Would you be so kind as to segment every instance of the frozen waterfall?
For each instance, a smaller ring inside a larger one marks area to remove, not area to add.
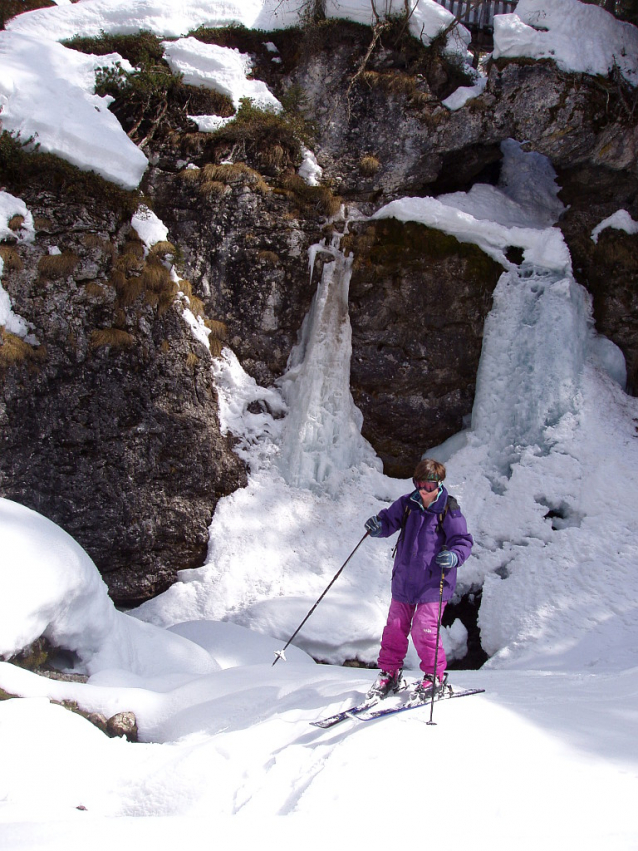
[[[353,257],[346,257],[338,246],[340,237],[336,234],[331,245],[317,244],[310,248],[310,278],[319,252],[330,254],[333,259],[324,264],[321,277],[310,310],[303,323],[300,341],[291,353],[287,370],[280,382],[281,389],[290,411],[283,428],[279,461],[280,472],[290,485],[314,489],[318,485],[329,487],[337,472],[364,464],[380,469],[381,464],[370,444],[361,436],[362,414],[355,405],[350,391],[351,331],[348,309],[348,295]]]
[[[477,378],[477,387],[472,419],[473,432],[489,446],[489,454],[498,472],[508,474],[512,464],[519,458],[522,447],[536,445],[542,450],[547,449],[545,430],[574,408],[591,335],[589,295],[571,276],[541,268],[524,266],[502,275],[495,291],[493,308],[486,320],[482,353]]]

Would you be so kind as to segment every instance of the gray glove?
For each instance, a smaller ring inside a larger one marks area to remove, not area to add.
[[[381,536],[382,532],[382,526],[381,522],[377,516],[373,516],[366,521],[365,526],[370,536],[375,537]]]
[[[435,559],[437,565],[446,571],[457,566],[459,560],[457,554],[448,550],[442,550],[437,555]]]

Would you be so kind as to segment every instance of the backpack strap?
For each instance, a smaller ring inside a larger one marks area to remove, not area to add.
[[[404,536],[405,528],[410,511],[411,510],[407,502],[404,508],[404,512],[402,517],[399,536],[391,553],[393,560],[396,554],[399,544],[402,540]]]
[[[437,531],[442,531],[442,525],[445,518],[449,510],[456,511],[460,509],[458,501],[452,496],[448,494],[448,498],[444,509],[442,513],[438,515]]]

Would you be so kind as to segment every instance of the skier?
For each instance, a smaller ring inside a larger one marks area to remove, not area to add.
[[[442,483],[446,474],[444,465],[432,459],[424,458],[417,465],[413,476],[414,491],[401,497],[391,505],[366,521],[365,527],[372,537],[388,537],[401,530],[396,546],[391,588],[392,599],[378,657],[379,674],[367,697],[385,697],[401,688],[403,663],[408,647],[408,637],[411,632],[424,677],[417,687],[415,695],[424,701],[441,692],[446,664],[445,652],[440,638],[439,619],[446,604],[452,596],[456,583],[456,568],[468,558],[473,544],[472,536],[468,533],[466,521],[455,499],[449,495]]]

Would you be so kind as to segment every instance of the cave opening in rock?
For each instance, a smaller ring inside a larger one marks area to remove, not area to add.
[[[489,657],[482,647],[480,640],[480,630],[478,624],[478,616],[482,595],[482,589],[471,591],[463,595],[458,599],[454,599],[447,604],[443,614],[442,625],[449,628],[456,619],[460,619],[468,632],[467,647],[467,653],[463,658],[448,662],[448,670],[477,670],[486,662]]]

